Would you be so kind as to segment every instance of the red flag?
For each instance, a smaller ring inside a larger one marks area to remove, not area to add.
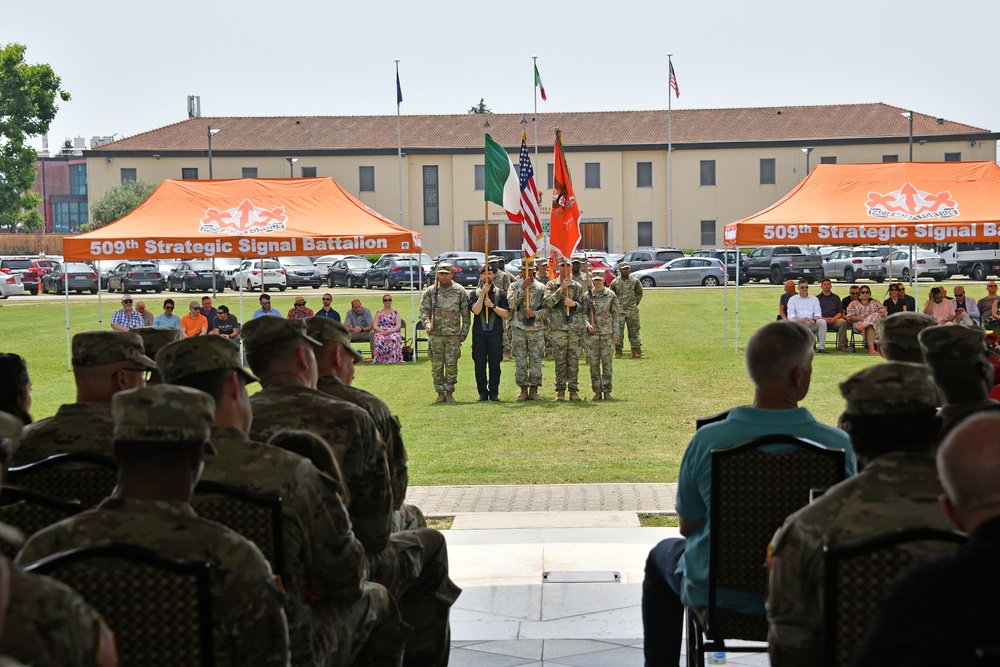
[[[559,257],[570,258],[577,249],[581,240],[579,226],[580,210],[574,194],[568,169],[563,151],[561,131],[557,129],[554,151],[554,174],[552,206],[550,220],[550,245]]]
[[[522,142],[519,165],[520,203],[523,238],[522,245],[525,257],[534,257],[540,244],[543,231],[540,216],[538,196],[532,167],[526,143],[526,131],[522,131]]]

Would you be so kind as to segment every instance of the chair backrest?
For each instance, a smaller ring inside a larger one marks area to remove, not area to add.
[[[275,493],[258,493],[216,481],[202,480],[196,486],[191,503],[198,515],[227,527],[256,544],[270,564],[275,575],[282,578],[285,572],[282,514],[282,497]]]
[[[728,416],[731,410],[726,410],[706,417],[696,418],[696,430],[710,424],[725,420]]]
[[[953,552],[966,539],[962,534],[931,528],[908,528],[851,543],[824,546],[823,656],[825,666],[853,664],[855,655],[872,622],[878,605],[897,575],[920,560]]]
[[[101,614],[115,633],[120,667],[144,667],[185,665],[211,667],[215,666],[211,589],[208,563],[175,560],[147,548],[125,544],[104,544],[74,549],[51,555],[27,566],[25,570],[57,579],[74,589]]]
[[[753,630],[725,627],[735,616],[716,606],[716,589],[721,588],[766,595],[768,580],[766,557],[768,544],[789,515],[809,503],[810,489],[833,486],[845,478],[845,454],[843,450],[829,449],[818,443],[789,435],[775,434],[760,437],[734,447],[712,450],[711,525],[709,543],[709,586],[708,629],[711,635],[755,640],[766,639],[766,620],[753,624]],[[774,445],[786,446],[785,451],[771,452],[761,449]]]
[[[79,500],[66,500],[49,496],[33,490],[9,485],[5,485],[0,491],[0,522],[16,527],[27,537],[44,528],[63,519],[78,513],[84,508]],[[0,551],[11,560],[16,556],[19,546],[0,541]]]
[[[96,453],[79,452],[53,455],[44,459],[20,466],[10,468],[7,473],[7,478],[12,484],[38,491],[51,497],[80,501],[85,509],[96,505],[111,494],[117,482],[117,465],[113,459]]]

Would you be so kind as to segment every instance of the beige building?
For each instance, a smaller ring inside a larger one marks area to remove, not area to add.
[[[873,104],[672,111],[673,179],[668,175],[668,115],[666,111],[633,111],[542,114],[538,117],[538,160],[533,147],[534,126],[516,114],[489,114],[491,136],[506,147],[516,166],[522,127],[526,128],[545,222],[548,218],[555,127],[561,128],[575,192],[581,208],[582,248],[622,252],[644,245],[671,245],[684,249],[722,245],[724,225],[768,207],[796,186],[814,164],[907,161],[911,146],[907,110],[877,103]],[[484,116],[470,115],[401,117],[402,160],[398,160],[395,116],[254,118],[234,117],[195,118],[86,151],[90,205],[111,185],[130,178],[155,183],[171,178],[243,178],[332,177],[346,190],[378,212],[422,234],[425,251],[432,255],[449,250],[481,250],[483,243],[484,196],[483,187]],[[996,161],[999,133],[914,112],[911,158],[915,161]],[[500,207],[489,205],[491,248],[520,248],[520,226],[508,222]],[[209,158],[209,127],[213,133]]]

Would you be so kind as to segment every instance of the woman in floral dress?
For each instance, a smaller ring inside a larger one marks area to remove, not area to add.
[[[402,336],[400,332],[401,322],[398,312],[392,308],[392,296],[386,293],[383,297],[383,308],[376,312],[374,333],[372,345],[373,363],[402,363]]]
[[[871,289],[867,287],[860,287],[859,301],[854,301],[849,304],[846,313],[847,320],[851,322],[855,332],[862,333],[870,354],[876,354],[875,346],[877,342],[877,325],[879,320],[886,315],[887,309],[882,303],[871,299]]]

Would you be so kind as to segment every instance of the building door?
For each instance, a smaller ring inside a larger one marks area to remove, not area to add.
[[[481,223],[468,223],[468,251],[483,252],[485,239],[484,230],[484,225]],[[489,224],[489,247],[497,250],[499,241],[499,232],[498,225],[494,224]]]
[[[523,234],[521,225],[512,223],[505,225],[505,249],[512,250],[516,250],[522,247]]]
[[[580,249],[595,250],[604,252],[608,252],[607,233],[607,221],[600,221],[598,222],[581,222],[579,226],[581,235]]]

